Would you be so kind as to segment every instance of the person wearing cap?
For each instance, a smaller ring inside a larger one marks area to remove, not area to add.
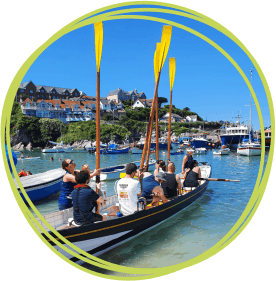
[[[115,186],[114,187],[116,195],[117,193],[119,204],[119,209],[120,213],[124,216],[130,215],[137,211],[138,209],[138,196],[141,196],[143,192],[143,173],[140,171],[137,172],[137,168],[136,164],[132,163],[130,163],[126,165],[126,176],[123,178],[115,182]],[[138,176],[138,181],[134,179],[133,180],[134,176]]]
[[[162,188],[164,192],[165,197],[167,198],[171,198],[176,196],[179,194],[181,194],[181,186],[180,179],[178,175],[175,175],[175,166],[173,162],[170,162],[168,165],[168,169],[167,173],[163,173],[163,178],[162,176],[163,181],[161,185]],[[160,175],[158,178],[160,179]]]
[[[189,166],[189,164],[193,159],[192,155],[194,151],[192,148],[189,148],[185,151],[188,153],[184,156],[182,164],[182,174],[184,174],[186,168],[187,169]]]

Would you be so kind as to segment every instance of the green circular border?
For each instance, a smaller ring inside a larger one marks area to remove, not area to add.
[[[18,184],[24,196],[34,212],[57,237],[79,253],[87,257],[86,259],[64,246],[47,232],[36,220],[24,202],[19,194],[9,171],[8,165],[6,157],[4,157],[5,166],[14,195],[24,215],[31,226],[34,230],[41,238],[43,242],[62,258],[74,266],[86,272],[102,277],[113,279],[132,279],[136,280],[146,279],[164,275],[198,263],[210,257],[220,251],[230,243],[238,236],[248,223],[254,214],[260,202],[265,190],[271,168],[274,148],[274,112],[271,95],[265,78],[259,66],[251,54],[239,40],[234,35],[221,25],[209,18],[192,10],[175,5],[158,2],[149,2],[137,1],[116,4],[99,9],[83,16],[69,24],[56,33],[31,55],[22,66],[16,75],[9,89],[4,103],[2,115],[1,130],[2,150],[4,156],[5,130],[8,137],[10,135],[9,127],[11,110],[15,94],[24,76],[29,68],[36,59],[46,48],[65,34],[79,28],[99,21],[103,21],[121,19],[136,19],[149,20],[171,25],[180,28],[193,34],[204,40],[214,47],[226,57],[235,67],[243,78],[249,89],[254,99],[256,105],[261,127],[262,147],[262,153],[260,167],[254,190],[245,210],[239,219],[229,232],[216,244],[211,248],[200,255],[190,260],[175,265],[162,268],[134,268],[117,265],[105,261],[88,254],[75,246],[65,239],[48,224],[43,218],[28,197],[17,175],[14,164],[11,160],[11,164]],[[250,59],[258,72],[264,87],[268,101],[270,113],[272,132],[272,140],[266,168],[262,177],[264,165],[264,129],[261,111],[257,98],[252,87],[246,76],[236,62],[219,46],[207,37],[192,29],[178,23],[159,18],[149,16],[133,15],[129,14],[141,12],[159,12],[183,16],[206,24],[216,29],[226,35],[242,49]],[[71,254],[85,261],[98,267],[113,271],[135,275],[132,277],[124,277],[101,274],[82,267],[70,261],[52,247],[39,233],[38,228],[51,240],[57,245]],[[133,6],[134,5],[145,5],[145,8],[135,8],[119,10],[108,12],[108,10],[113,8]],[[10,149],[10,140],[7,136],[6,142],[9,149],[9,156],[12,160]],[[180,11],[164,9],[164,7],[177,9]],[[146,8],[150,5],[158,8]],[[106,12],[100,15],[96,14],[101,12]],[[157,6],[163,7],[162,10]]]

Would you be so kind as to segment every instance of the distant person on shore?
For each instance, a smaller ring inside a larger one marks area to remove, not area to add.
[[[93,223],[97,221],[102,221],[106,220],[105,216],[92,212],[93,208],[99,209],[99,205],[103,203],[103,198],[101,197],[92,189],[88,185],[90,178],[90,174],[88,170],[82,170],[75,176],[77,185],[75,185],[72,193],[73,209],[73,215],[75,223],[79,225],[87,225]]]
[[[182,174],[186,173],[185,172],[185,168],[186,170],[189,166],[189,164],[193,159],[192,155],[193,155],[194,150],[191,148],[187,148],[186,152],[188,153],[184,156],[182,164]]]
[[[21,156],[20,157],[21,159],[24,158],[24,155],[22,151],[21,152]]]
[[[51,156],[49,161],[53,161],[54,160],[53,157],[52,158]]]
[[[184,176],[185,180],[183,185],[185,186],[183,187],[197,187],[201,184],[201,180],[198,179],[201,178],[201,173],[200,169],[196,160],[192,160],[189,165],[189,168],[185,171],[185,175]]]
[[[76,181],[75,177],[77,173],[75,170],[76,165],[73,160],[68,159],[64,159],[62,163],[62,167],[66,172],[66,173],[63,177],[61,193],[58,202],[59,210],[63,210],[72,207],[72,200],[68,198],[68,197],[74,189],[75,184],[76,186]],[[92,177],[100,174],[100,170],[98,170],[91,174],[89,175]]]
[[[59,157],[59,161],[62,161],[61,157],[60,159]]]

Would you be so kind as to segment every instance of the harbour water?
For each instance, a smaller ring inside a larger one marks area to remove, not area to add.
[[[239,218],[246,206],[253,191],[258,174],[261,157],[246,157],[237,155],[236,150],[232,150],[230,155],[214,156],[211,149],[205,154],[193,156],[197,161],[208,162],[212,167],[212,178],[240,179],[241,183],[231,182],[210,182],[204,195],[193,204],[177,215],[147,232],[131,240],[100,256],[104,260],[121,265],[135,267],[163,267],[186,261],[197,256],[212,247],[229,231]],[[39,150],[30,151],[24,150],[24,154],[33,157],[41,157],[40,159],[26,160],[19,160],[16,168],[18,172],[23,168],[30,170],[33,174],[61,167],[59,158],[64,159],[68,158],[73,159],[79,170],[82,164],[89,164],[91,169],[95,168],[95,155],[87,153],[49,154],[44,154]],[[105,167],[139,160],[142,155],[129,153],[118,155],[101,155],[101,167]],[[44,214],[58,210],[58,201],[59,193],[47,199],[40,201],[35,204],[40,213]],[[176,164],[176,173],[180,173],[183,155],[171,155],[171,160]],[[114,181],[107,182],[105,188],[107,196],[114,194]],[[166,160],[167,155],[160,151],[160,159]],[[116,275],[116,273],[102,270],[101,273]],[[84,264],[85,268],[95,269],[89,264]],[[266,150],[265,164],[269,154]],[[49,162],[50,157],[55,159]]]

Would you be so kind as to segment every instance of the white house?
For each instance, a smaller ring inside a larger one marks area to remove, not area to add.
[[[132,109],[137,108],[149,108],[153,105],[152,104],[153,99],[138,99],[138,101],[137,99],[133,105],[132,104]]]
[[[180,116],[176,114],[172,113],[171,112],[171,116],[172,122],[182,122],[183,118]],[[164,121],[169,121],[169,112],[165,114],[162,119],[164,119]]]
[[[197,115],[191,115],[189,116],[186,117],[186,122],[197,122]]]

